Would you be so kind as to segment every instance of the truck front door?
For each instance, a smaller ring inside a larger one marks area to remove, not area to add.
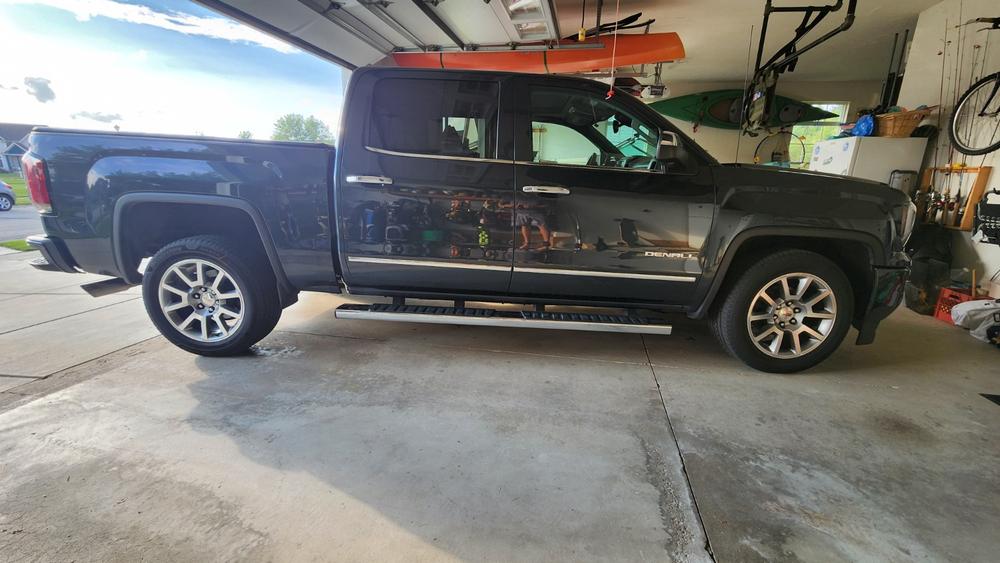
[[[620,92],[608,100],[605,93],[573,81],[562,85],[551,77],[540,80],[527,77],[518,79],[515,136],[518,149],[515,168],[515,240],[514,269],[510,293],[520,295],[638,301],[684,304],[691,298],[702,271],[701,253],[712,222],[714,194],[710,171],[682,146],[676,147],[677,158],[663,163],[656,158],[663,122],[658,120],[639,101]]]
[[[502,83],[485,75],[436,76],[418,72],[383,75],[375,69],[358,76],[350,89],[345,118],[347,135],[342,139],[337,171],[340,261],[350,287],[461,293],[505,294],[512,269],[512,230],[513,162],[510,118],[501,113]]]

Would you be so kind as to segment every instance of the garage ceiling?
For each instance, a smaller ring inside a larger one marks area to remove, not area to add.
[[[202,4],[293,43],[306,50],[350,68],[379,63],[394,49],[457,49],[466,44],[486,45],[556,38],[574,33],[580,26],[581,0],[342,0],[197,0]],[[650,32],[679,32],[687,50],[687,59],[665,65],[663,80],[733,81],[743,80],[750,24],[759,30],[764,0],[621,0],[621,17],[637,12],[655,19]],[[854,27],[804,56],[793,77],[798,80],[876,80],[886,73],[893,34],[914,26],[919,13],[940,0],[860,0]],[[772,52],[790,37],[801,16],[780,13],[771,17],[768,47]],[[843,11],[830,15],[817,31],[815,37],[841,22]],[[588,0],[584,26],[591,27],[595,24],[597,0]],[[615,20],[615,0],[604,0],[603,23]],[[777,6],[826,3],[821,0],[774,1]]]
[[[664,80],[724,81],[743,80],[747,54],[749,27],[753,25],[757,34],[763,17],[764,0],[623,0],[621,6],[622,15],[637,12],[657,20],[650,31],[675,31],[681,35],[687,54],[687,59],[664,66]],[[888,68],[893,35],[907,28],[914,29],[918,14],[941,0],[859,0],[854,24],[851,28],[803,56],[797,70],[787,76],[796,80],[877,80],[884,77]],[[770,18],[766,58],[790,38],[802,15],[788,14],[773,14]],[[573,30],[579,28],[581,0],[561,0],[556,3],[562,29]],[[810,37],[818,37],[841,23],[846,7],[829,15]],[[794,6],[834,4],[833,0],[774,0],[774,6]],[[587,0],[587,22],[594,22],[595,0]],[[612,12],[604,18],[613,20],[614,0],[605,0],[605,13]],[[755,55],[757,38],[755,34],[753,45]]]

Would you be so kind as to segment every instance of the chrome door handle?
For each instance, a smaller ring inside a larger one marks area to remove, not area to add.
[[[371,175],[349,175],[344,179],[350,183],[379,184],[390,185],[393,183],[393,179],[385,176]]]
[[[567,195],[571,193],[569,189],[563,187],[551,186],[534,186],[528,185],[522,187],[522,191],[526,193],[551,194],[560,195]]]

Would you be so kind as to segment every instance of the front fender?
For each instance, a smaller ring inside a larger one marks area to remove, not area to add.
[[[749,227],[714,238],[709,244],[710,252],[706,254],[706,267],[696,292],[697,297],[696,305],[689,313],[690,317],[699,319],[705,317],[710,309],[735,259],[744,245],[755,238],[766,237],[787,237],[798,240],[808,240],[814,242],[826,240],[841,240],[861,243],[870,250],[869,262],[883,264],[887,259],[885,249],[877,237],[868,232],[835,228],[792,226],[759,225]]]

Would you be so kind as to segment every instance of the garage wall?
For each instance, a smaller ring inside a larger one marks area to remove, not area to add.
[[[1000,70],[1000,31],[993,31],[990,37],[985,69],[983,69],[983,53],[986,47],[986,32],[976,33],[971,31],[983,26],[966,26],[961,42],[954,25],[978,17],[995,17],[1000,15],[1000,7],[996,0],[946,0],[920,13],[909,54],[905,76],[898,103],[906,107],[941,104],[940,124],[944,131],[937,139],[937,147],[929,147],[924,164],[943,166],[950,162],[965,162],[970,166],[994,166],[988,189],[1000,189],[1000,158],[996,152],[985,156],[965,157],[958,153],[952,154],[946,128],[955,100],[970,84],[974,46],[980,44],[974,77]],[[955,232],[953,243],[955,258],[953,267],[976,268],[982,276],[987,278],[1000,268],[1000,247],[974,242],[969,233]],[[946,26],[949,44],[942,55]],[[931,118],[937,123],[938,114]]]
[[[777,90],[778,94],[802,101],[836,101],[850,103],[849,111],[852,115],[859,109],[871,107],[877,103],[882,83],[875,81],[797,82],[780,78]],[[737,156],[737,143],[740,136],[738,131],[704,127],[700,127],[697,132],[692,133],[693,123],[672,119],[676,124],[721,162],[752,162],[754,150],[761,139],[743,136]],[[676,97],[699,92],[722,89],[743,89],[743,82],[673,82],[664,77],[670,89],[670,97]]]

